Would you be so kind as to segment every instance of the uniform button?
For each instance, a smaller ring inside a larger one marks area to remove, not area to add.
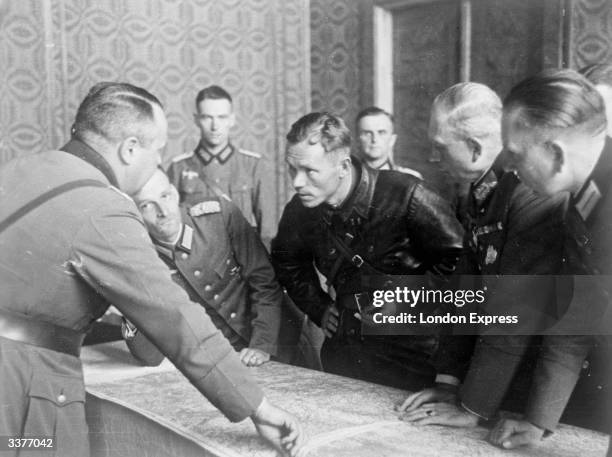
[[[234,312],[233,311],[230,315],[230,318],[233,319],[236,317],[236,313]]]
[[[58,403],[63,404],[66,400],[66,396],[62,394],[60,394],[57,398]]]
[[[201,276],[201,271],[199,270],[195,270],[194,272],[194,276],[198,277]]]
[[[582,367],[585,371],[586,370],[589,368],[589,361],[587,360],[585,360]]]
[[[334,255],[336,253],[336,249],[335,248],[331,248],[329,251],[329,255]]]
[[[374,252],[374,246],[372,245],[371,244],[368,248],[368,252],[370,253]]]
[[[220,178],[216,178],[215,181],[217,183],[221,182],[220,181]]]
[[[356,333],[354,329],[349,329],[348,334],[352,336],[356,334],[354,333]]]
[[[187,259],[188,255],[187,253],[181,253],[181,259]]]
[[[208,292],[209,291],[213,288],[212,287],[210,284],[207,284],[204,289]]]
[[[231,262],[230,258],[229,260],[228,258],[226,261],[226,265],[227,263],[229,265]]]
[[[218,294],[215,294],[213,297],[214,300],[217,301],[218,301],[220,297],[219,296]]]

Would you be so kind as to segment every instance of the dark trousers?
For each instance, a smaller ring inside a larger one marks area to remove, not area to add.
[[[334,337],[325,339],[321,351],[321,359],[324,371],[335,374],[412,391],[416,391],[433,384],[435,377],[435,370],[431,362],[431,354],[435,350],[436,338],[429,336],[361,336],[361,323],[353,316],[351,311],[342,310],[339,328]]]

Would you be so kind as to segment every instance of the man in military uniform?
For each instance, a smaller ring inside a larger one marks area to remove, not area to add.
[[[277,353],[277,347],[282,299],[282,294],[266,251],[259,238],[236,206],[222,199],[210,198],[193,206],[188,210],[179,207],[178,191],[170,184],[165,173],[159,168],[144,186],[135,194],[134,198],[160,257],[173,273],[173,279],[186,290],[192,300],[202,304],[213,322],[240,355],[241,361],[248,366],[257,366],[266,362]],[[146,339],[142,334],[124,328],[124,333],[129,333],[128,345],[135,356],[147,364],[154,365],[160,364],[163,357]]]
[[[413,175],[422,179],[422,175],[417,171],[406,167],[402,167],[395,164],[393,158],[393,148],[397,139],[397,134],[394,133],[394,127],[393,116],[386,111],[378,107],[372,106],[365,109],[358,113],[355,123],[358,138],[359,156],[365,164],[373,168],[383,170],[394,170]]]
[[[612,148],[606,134],[606,114],[604,101],[594,86],[582,76],[571,70],[543,72],[520,83],[511,90],[504,103],[504,144],[523,181],[542,195],[553,195],[570,191],[571,197],[567,217],[567,234],[564,240],[564,272],[573,276],[564,280],[574,283],[569,312],[574,308],[580,312],[580,318],[591,325],[591,335],[599,333],[609,334],[610,321],[603,318],[610,313],[610,275],[612,271],[612,200],[610,196],[610,184],[612,180]],[[524,421],[506,420],[497,427],[497,442],[505,448],[537,441],[542,434],[540,430],[534,430],[533,416],[543,417],[564,407],[573,389],[586,356],[593,345],[594,337],[585,334],[574,336],[549,336],[542,349],[544,361],[536,367],[534,386],[527,415]]]
[[[428,360],[436,345],[436,336],[367,336],[362,334],[360,322],[363,293],[371,291],[372,282],[384,275],[423,275],[432,270],[441,275],[451,272],[462,249],[463,231],[449,204],[429,189],[416,177],[392,171],[381,171],[364,166],[359,160],[350,156],[350,133],[342,119],[327,113],[310,113],[294,123],[287,137],[287,164],[296,194],[284,209],[277,236],[272,242],[272,259],[280,281],[296,304],[324,331],[327,337],[322,348],[323,370],[343,375],[409,389],[419,388],[432,382],[435,373]],[[329,294],[321,288],[315,267],[327,280]],[[412,276],[415,283],[423,277]]]
[[[56,447],[50,454],[40,451],[41,455],[88,456],[89,448],[84,408],[85,392],[79,352],[84,333],[112,303],[146,335],[176,365],[198,390],[234,422],[250,416],[259,432],[278,448],[295,455],[300,447],[300,428],[294,418],[268,402],[224,337],[214,326],[201,305],[191,302],[185,292],[170,279],[170,272],[156,254],[137,208],[125,192],[132,195],[147,181],[161,161],[160,151],[166,143],[167,123],[160,102],[146,90],[127,84],[102,82],[91,90],[78,109],[72,140],[62,149],[15,159],[0,167],[0,180],[3,189],[0,199],[0,243],[3,253],[0,264],[0,377],[3,383],[0,392],[0,434],[10,436],[55,435]]]
[[[172,184],[178,189],[181,203],[191,206],[200,202],[206,198],[215,197],[233,201],[238,206],[249,223],[257,229],[264,242],[269,242],[275,228],[275,221],[271,220],[270,201],[266,202],[263,195],[262,183],[263,161],[261,154],[237,147],[230,140],[230,131],[236,122],[231,95],[221,87],[213,85],[202,90],[196,95],[194,120],[200,131],[200,141],[195,150],[175,157],[168,169],[168,175]]]
[[[502,171],[499,155],[502,149],[501,129],[502,103],[498,96],[486,86],[476,83],[460,83],[449,88],[435,98],[432,108],[429,135],[433,145],[439,152],[445,167],[462,187],[468,186],[467,193],[458,204],[458,215],[466,230],[467,260],[459,274],[484,274],[480,287],[487,286],[488,308],[510,313],[518,303],[533,310],[535,316],[554,311],[554,275],[560,272],[563,234],[564,198],[538,196],[521,182],[515,173]],[[405,420],[422,424],[435,424],[474,427],[480,418],[491,419],[495,417],[532,340],[531,336],[450,336],[443,338],[437,356],[438,374],[436,387],[410,395],[399,407]],[[504,280],[503,275],[515,275],[512,281]],[[524,313],[519,318],[528,319]],[[499,276],[502,280],[491,280]]]

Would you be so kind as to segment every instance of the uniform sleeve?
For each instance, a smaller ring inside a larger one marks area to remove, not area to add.
[[[164,356],[151,341],[140,332],[137,332],[133,339],[126,340],[126,344],[132,355],[144,366],[157,366],[161,364],[164,359]]]
[[[463,243],[464,231],[450,204],[440,196],[419,182],[415,186],[410,202],[407,225],[415,248],[420,255],[421,260],[426,263],[427,268],[440,273],[449,273],[453,271],[458,260],[463,251]]]
[[[242,275],[248,284],[249,296],[253,318],[251,323],[252,331],[249,347],[259,349],[273,355],[277,355],[277,347],[280,324],[281,306],[283,294],[277,280],[266,250],[258,236],[237,207],[231,203],[222,201],[224,209],[223,213],[226,219],[225,223],[230,237],[233,252],[242,268]]]
[[[433,363],[436,369],[437,375],[442,375],[451,376],[459,381],[463,380],[469,366],[473,353],[476,337],[472,335],[454,335],[444,334],[440,336],[438,348],[434,354]]]
[[[476,350],[462,389],[462,402],[467,409],[488,418],[496,414],[507,392],[513,377],[522,362],[529,347],[536,340],[531,336],[539,332],[542,319],[553,315],[556,303],[554,275],[560,271],[563,234],[563,199],[538,197],[525,186],[519,184],[514,191],[508,215],[505,243],[504,241],[499,273],[506,276],[488,283],[487,308],[491,314],[514,314],[517,309],[523,335],[493,336],[484,337],[477,343]],[[510,279],[510,275],[521,275]]]
[[[289,296],[300,309],[309,316],[312,321],[320,327],[322,318],[325,311],[333,302],[330,296],[322,290],[314,265],[313,251],[311,246],[306,245],[300,233],[307,221],[303,220],[297,208],[300,204],[295,197],[285,208],[279,224],[278,234],[272,242],[272,261],[280,284],[285,287]]]
[[[157,346],[208,400],[218,408],[232,421],[239,421],[251,415],[262,401],[264,395],[241,363],[227,341],[215,327],[202,307],[190,301],[186,293],[172,281],[169,270],[158,257],[135,207],[124,202],[123,209],[105,207],[95,216],[90,217],[73,240],[71,262],[77,273],[92,287],[114,305],[149,339]]]
[[[265,169],[267,162],[265,157],[258,160],[253,172],[252,204],[253,212],[261,239],[266,248],[270,247],[271,240],[274,236],[277,227],[276,210],[274,198],[272,198],[272,194],[266,192],[264,181]]]
[[[573,391],[585,360],[594,343],[594,336],[562,336],[550,335],[543,337],[542,346],[534,373],[531,389],[525,414],[526,420],[543,429],[553,431],[556,427]]]

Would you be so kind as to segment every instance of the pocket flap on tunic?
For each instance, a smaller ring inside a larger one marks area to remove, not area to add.
[[[61,407],[74,402],[85,402],[85,387],[82,379],[70,376],[65,376],[55,375],[45,372],[35,371],[32,379],[29,396],[46,399]]]

